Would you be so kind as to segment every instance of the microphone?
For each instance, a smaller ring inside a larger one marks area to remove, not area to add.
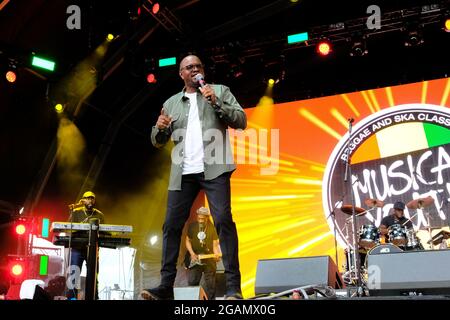
[[[200,73],[199,73],[195,75],[195,79],[202,89],[203,88],[206,86],[206,81],[205,83],[204,76]],[[210,103],[211,101],[211,97],[209,97],[211,96],[207,97],[207,99]]]
[[[354,118],[351,118],[347,119],[349,123],[353,123],[354,122]]]
[[[84,204],[81,199],[78,203],[68,205],[69,209],[74,210],[72,209],[80,207],[84,206]]]
[[[198,84],[203,88],[206,84],[205,79],[204,81],[204,76],[200,73],[199,73],[195,75],[195,79]]]

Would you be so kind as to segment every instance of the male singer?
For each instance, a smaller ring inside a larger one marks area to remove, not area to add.
[[[238,256],[238,239],[236,227],[231,214],[230,178],[232,173],[236,168],[232,155],[227,128],[245,129],[247,122],[245,113],[227,86],[207,84],[204,79],[204,66],[196,55],[187,55],[180,63],[179,74],[185,85],[182,91],[174,95],[165,102],[156,124],[152,129],[151,138],[152,144],[158,148],[164,146],[172,136],[175,145],[172,154],[166,217],[163,227],[163,248],[160,286],[141,292],[143,299],[173,299],[173,286],[176,275],[176,267],[183,226],[188,218],[192,204],[201,189],[205,191],[220,241],[226,278],[226,299],[242,299],[241,286],[241,277]]]

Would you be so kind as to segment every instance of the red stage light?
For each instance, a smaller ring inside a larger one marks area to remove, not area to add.
[[[321,41],[317,46],[317,51],[320,55],[324,56],[328,55],[331,51],[331,46],[329,42],[325,41]]]
[[[8,269],[11,277],[16,280],[19,280],[24,276],[25,272],[26,260],[22,257],[18,257],[10,256],[8,260]]]
[[[19,263],[14,263],[11,268],[11,274],[14,276],[18,277],[18,276],[22,275],[23,271],[23,265]]]
[[[147,75],[147,82],[150,83],[155,83],[157,82],[155,74],[151,73]]]
[[[156,15],[159,11],[160,10],[160,6],[159,3],[155,3],[154,5],[153,3],[152,9],[152,13]]]
[[[26,231],[27,228],[26,227],[24,224],[17,224],[15,228],[15,232],[19,235],[23,235]]]

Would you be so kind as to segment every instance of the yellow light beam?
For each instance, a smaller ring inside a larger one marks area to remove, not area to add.
[[[272,233],[276,233],[284,231],[298,227],[303,225],[306,224],[312,223],[316,221],[316,219],[307,219],[309,220],[304,220],[296,223],[290,224],[286,226],[273,230]]]
[[[380,111],[381,110],[379,104],[375,95],[373,91],[374,90],[368,90],[369,95],[371,99],[376,111]]]
[[[331,113],[338,121],[339,122],[346,128],[348,127],[348,123],[346,118],[335,108],[332,108],[331,111]]]
[[[254,227],[260,225],[265,225],[274,222],[287,219],[291,216],[288,215],[281,215],[283,216],[279,216],[263,219],[253,220],[253,221],[245,223],[239,223],[239,229],[251,227]]]
[[[294,173],[300,173],[300,170],[299,169],[287,168],[283,167],[279,167],[278,170],[280,171],[284,171]]]
[[[443,95],[440,105],[443,106],[445,106],[447,102],[448,97],[450,92],[450,77],[449,79],[448,77],[447,82]]]
[[[427,92],[428,86],[428,81],[424,81],[423,84],[422,90],[421,103],[424,104],[426,103]]]
[[[325,230],[329,230],[329,226],[325,224],[321,224],[311,228],[308,228],[307,231],[304,231],[300,233],[290,237],[285,237],[278,242],[279,245],[283,245],[285,243],[289,243],[298,238],[310,239],[310,237],[306,237],[307,234],[313,234],[311,235],[319,234],[321,229]],[[297,240],[293,243],[298,243],[299,241]]]
[[[360,115],[359,111],[356,108],[346,94],[341,94],[341,96],[344,100],[346,103],[358,118]]]
[[[371,112],[371,113],[375,113],[375,109],[374,108],[366,91],[361,91],[361,93],[363,97]]]
[[[265,179],[263,180],[244,179],[236,178],[231,178],[231,181],[234,182],[246,183],[259,184],[265,185],[266,184],[275,184],[278,182],[274,181]]]
[[[312,165],[311,164],[310,169],[314,171],[323,172],[325,171],[325,167],[323,166],[318,166]]]
[[[288,255],[291,256],[301,251],[302,251],[310,246],[311,246],[316,243],[322,241],[326,238],[333,235],[331,231],[329,231],[319,236],[314,238],[298,247],[288,252]]]
[[[342,136],[338,134],[335,130],[330,127],[317,117],[306,109],[300,109],[298,112],[308,120],[330,135],[338,140],[339,140],[343,137]]]
[[[268,196],[270,195],[262,196],[255,196],[241,197],[237,197],[233,198],[234,200],[235,201],[240,202],[244,202],[265,201],[281,200],[294,199],[304,199],[311,198],[314,196],[312,195],[307,194],[303,195],[276,195]]]
[[[286,179],[281,179],[285,182],[287,182],[295,184],[313,185],[317,185],[321,186],[322,185],[322,181],[321,180],[307,179],[298,178],[294,179],[290,178],[284,178]]]
[[[393,107],[395,105],[392,91],[391,87],[386,87],[386,92],[390,108],[391,107]]]

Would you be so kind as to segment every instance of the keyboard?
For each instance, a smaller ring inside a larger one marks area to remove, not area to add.
[[[110,248],[114,249],[129,246],[132,240],[128,238],[110,237],[102,237],[100,236],[98,240],[98,245],[101,247]],[[60,245],[65,247],[69,247],[69,240],[70,242],[70,246],[78,247],[83,246],[87,246],[89,238],[85,237],[73,237],[70,241],[68,236],[55,236],[53,240],[53,244]]]
[[[81,223],[59,222],[53,222],[51,226],[51,231],[56,232],[60,232],[83,231],[90,231],[90,224],[86,223]],[[103,224],[99,224],[99,231],[102,232],[126,233],[130,233],[133,231],[133,227],[128,225],[119,225]]]

